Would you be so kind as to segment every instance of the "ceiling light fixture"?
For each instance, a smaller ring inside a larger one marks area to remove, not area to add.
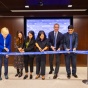
[[[29,5],[25,5],[25,8],[29,8]]]
[[[68,5],[68,7],[72,7],[72,5]]]
[[[67,12],[72,11],[77,11],[75,12],[80,11],[87,11],[87,9],[61,9],[57,10],[11,10],[11,12],[65,12],[63,11]]]

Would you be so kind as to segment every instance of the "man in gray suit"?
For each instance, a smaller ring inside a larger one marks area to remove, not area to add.
[[[78,43],[78,34],[74,32],[74,29],[72,25],[69,25],[68,28],[68,32],[64,34],[64,49],[68,51],[75,51],[77,47]],[[76,75],[76,54],[74,53],[67,53],[69,54],[65,54],[65,61],[67,74],[67,78],[70,78],[71,76],[70,63],[71,60],[72,70],[72,74],[75,78],[79,77]]]
[[[62,47],[63,40],[63,36],[62,33],[59,32],[59,24],[55,23],[57,24],[54,24],[54,30],[50,32],[48,37],[50,45],[50,49],[48,50],[53,51],[58,51],[59,50],[60,51]],[[56,60],[55,65],[56,65],[54,73],[53,79],[56,79],[58,75],[60,62],[60,54],[55,54],[56,59],[55,57]],[[53,70],[54,70],[53,67],[54,54],[50,54],[49,56],[50,70],[49,74],[52,74]]]

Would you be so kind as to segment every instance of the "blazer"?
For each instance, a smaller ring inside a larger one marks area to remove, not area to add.
[[[63,40],[63,34],[58,31],[56,43],[56,51],[58,48],[62,48]],[[48,36],[49,42],[50,43],[50,47],[53,46],[54,46],[54,31],[51,31]],[[51,48],[50,49],[51,51]]]
[[[66,51],[66,48],[70,49],[70,42],[69,33],[68,32],[64,34],[64,48]],[[77,48],[78,42],[78,34],[74,32],[73,31],[72,38],[72,49],[75,48]]]
[[[26,44],[29,40],[29,38],[27,37],[24,42],[23,44],[23,48],[25,52],[34,52],[35,50],[35,40],[33,39],[31,40],[27,48],[26,49]],[[34,58],[36,56],[34,55],[27,55],[31,58]]]
[[[23,47],[24,51],[27,52],[33,52],[35,48],[35,40],[33,39],[31,40],[27,48],[26,49],[26,44],[29,40],[29,38],[27,37],[24,42]]]
[[[11,51],[11,35],[9,33],[6,38],[6,48],[10,49],[8,50]],[[4,49],[4,38],[2,34],[0,32],[0,51],[1,53]]]

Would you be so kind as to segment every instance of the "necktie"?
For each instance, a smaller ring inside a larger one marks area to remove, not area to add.
[[[72,34],[70,34],[70,50],[72,50]]]
[[[56,44],[57,34],[55,31],[54,36],[54,46],[56,49]]]

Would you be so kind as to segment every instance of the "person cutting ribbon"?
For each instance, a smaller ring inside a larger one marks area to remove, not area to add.
[[[10,36],[8,28],[4,27],[1,29],[0,38],[0,52],[10,52],[11,46],[10,48],[11,44],[11,34]],[[5,74],[5,79],[8,79],[8,57],[10,56],[6,55],[0,55],[0,80],[2,80],[1,73],[2,73],[1,69],[2,71],[2,61],[4,58],[4,65],[5,69],[4,76]]]
[[[64,49],[69,52],[70,51],[75,51],[77,49],[78,41],[78,34],[74,32],[74,27],[71,25],[69,25],[68,28],[68,32],[64,34]],[[66,54],[65,55],[65,61],[67,74],[67,78],[71,78],[71,73],[70,66],[70,62],[71,60],[72,68],[72,74],[75,78],[79,77],[76,75],[76,54],[74,53],[68,53]]]

